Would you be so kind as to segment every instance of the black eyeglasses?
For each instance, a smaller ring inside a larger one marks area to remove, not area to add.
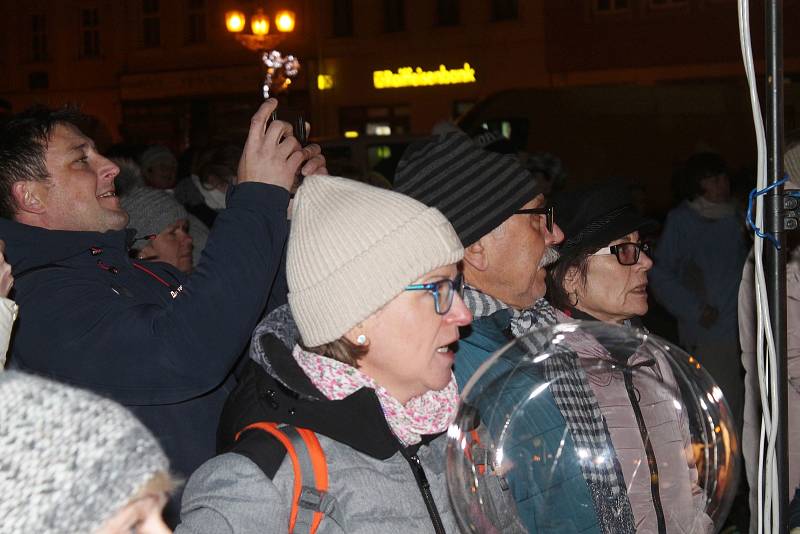
[[[549,206],[541,208],[535,208],[521,209],[516,211],[515,214],[531,214],[546,215],[546,227],[548,232],[552,233],[554,224],[554,210],[553,206]]]
[[[639,260],[640,252],[650,255],[651,247],[649,243],[638,242],[640,243],[627,242],[609,246],[599,250],[591,255],[615,255],[619,263],[626,266],[635,265]]]
[[[447,278],[434,282],[422,284],[414,284],[406,286],[405,290],[413,291],[418,290],[425,290],[431,292],[434,298],[435,312],[440,315],[444,315],[448,313],[451,308],[455,293],[462,297],[464,287],[463,276],[460,272],[453,280]]]

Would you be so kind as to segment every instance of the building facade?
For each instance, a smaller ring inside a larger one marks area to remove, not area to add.
[[[27,0],[0,0],[0,96],[16,111],[38,102],[55,105],[73,102],[98,119],[95,135],[101,142],[164,143],[177,150],[216,139],[243,139],[251,114],[260,101],[258,89],[263,76],[259,55],[241,46],[225,28],[225,12],[236,8],[249,15],[261,7],[269,17],[285,7],[296,12],[297,26],[280,45],[280,49],[300,56],[302,70],[282,99],[287,106],[303,110],[312,124],[312,134],[324,138],[372,134],[427,134],[436,123],[453,118],[483,98],[508,89],[636,86],[649,87],[683,85],[689,93],[712,82],[744,90],[735,0]],[[800,0],[785,0],[786,129],[799,126],[800,40],[790,30],[789,20],[800,20]],[[762,6],[755,5],[753,24],[757,58],[763,54]],[[529,129],[554,127],[533,122]]]

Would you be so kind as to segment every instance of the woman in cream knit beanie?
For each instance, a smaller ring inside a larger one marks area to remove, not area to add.
[[[344,178],[315,176],[307,179],[297,192],[287,254],[288,299],[304,345],[319,353],[361,368],[366,373],[390,374],[397,369],[387,369],[387,361],[376,356],[357,363],[360,356],[366,354],[398,353],[397,344],[408,343],[415,328],[412,320],[402,325],[393,323],[384,307],[396,298],[401,303],[431,296],[406,293],[405,289],[425,276],[455,279],[457,274],[455,264],[463,258],[463,248],[449,221],[438,211],[402,194],[369,186]],[[395,396],[403,402],[430,389],[440,389],[448,384],[451,363],[436,369],[419,369],[420,375],[428,374],[408,391],[396,391]],[[422,354],[429,348],[433,352],[445,344],[420,347]],[[400,368],[415,360],[404,355]],[[387,382],[398,382],[399,377],[384,377]],[[403,368],[404,375],[414,374]]]
[[[461,283],[456,264],[463,256],[463,248],[452,226],[439,211],[398,193],[339,177],[309,176],[296,193],[286,261],[289,306],[302,339],[293,346],[276,331],[267,334],[258,329],[286,310],[277,309],[255,331],[252,348],[266,356],[261,366],[251,363],[231,398],[249,422],[255,409],[259,421],[279,423],[289,433],[291,428],[309,430],[318,440],[326,458],[327,483],[318,534],[341,533],[458,532],[445,481],[445,432],[456,416],[459,392],[452,372],[454,353],[452,347],[472,317],[460,297]],[[310,518],[303,519],[292,492],[297,479],[287,451],[262,428],[241,425],[233,451],[208,461],[192,476],[183,495],[180,534],[218,533],[307,532]]]

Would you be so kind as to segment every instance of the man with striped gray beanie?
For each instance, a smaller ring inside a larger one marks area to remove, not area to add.
[[[454,372],[460,387],[464,386],[479,367],[510,340],[556,322],[555,311],[545,299],[545,267],[558,259],[554,246],[565,238],[561,230],[554,222],[552,208],[546,206],[544,187],[520,162],[516,156],[487,150],[481,142],[460,131],[447,131],[409,146],[399,162],[395,177],[395,189],[439,210],[451,222],[464,246],[463,272],[465,284],[464,301],[475,317],[470,330],[462,334],[457,351]],[[574,532],[632,532],[631,514],[622,513],[615,517],[605,512],[600,488],[624,495],[624,483],[611,468],[603,479],[612,482],[599,486],[592,479],[595,473],[584,472],[576,461],[564,461],[553,466],[552,472],[524,495],[514,494],[521,519],[530,532],[559,532],[569,524]],[[564,458],[575,458],[576,443],[597,441],[594,436],[573,435],[578,430],[561,410],[563,403],[549,389],[540,393],[535,412],[530,414],[531,425],[540,428],[550,424],[547,432],[538,435],[545,449],[562,451]],[[608,438],[599,423],[592,429],[603,439]],[[556,516],[564,519],[558,526],[548,525],[548,519]]]

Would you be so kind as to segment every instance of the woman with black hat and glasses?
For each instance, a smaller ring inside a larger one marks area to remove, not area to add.
[[[574,369],[588,395],[586,410],[599,410],[613,446],[618,468],[625,481],[637,531],[666,533],[711,532],[714,524],[705,513],[705,494],[697,483],[697,473],[691,453],[688,422],[685,413],[676,407],[671,392],[679,391],[668,362],[633,350],[626,354],[608,350],[601,342],[592,338],[575,350]],[[653,229],[656,223],[637,214],[626,187],[615,184],[603,184],[554,199],[556,221],[565,233],[565,239],[559,249],[560,259],[547,272],[548,299],[558,311],[559,320],[599,321],[614,324],[641,327],[640,317],[648,311],[648,272],[653,266],[648,245],[641,241],[640,233]],[[665,387],[651,387],[656,381]]]

